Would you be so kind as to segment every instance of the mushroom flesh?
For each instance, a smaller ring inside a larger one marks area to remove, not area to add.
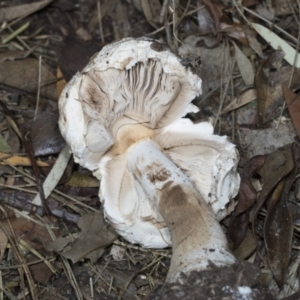
[[[100,198],[103,204],[106,217],[119,234],[129,241],[150,248],[161,248],[173,245],[173,254],[167,280],[171,282],[177,280],[181,272],[188,272],[193,269],[202,270],[211,261],[217,265],[224,265],[234,263],[235,259],[228,249],[226,239],[218,222],[226,215],[226,204],[236,195],[239,185],[239,177],[236,171],[238,155],[234,145],[227,141],[226,137],[214,135],[212,125],[206,122],[194,124],[188,119],[181,118],[196,108],[190,103],[201,91],[201,79],[188,68],[182,65],[180,59],[157,41],[143,38],[139,39],[125,39],[107,46],[94,56],[82,72],[77,73],[64,89],[59,101],[60,115],[59,125],[62,133],[73,153],[75,161],[94,172],[95,176],[101,179]]]

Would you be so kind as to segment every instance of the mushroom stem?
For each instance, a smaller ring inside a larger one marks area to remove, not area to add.
[[[173,249],[173,254],[169,271],[167,277],[166,282],[175,282],[180,276],[181,272],[187,273],[193,270],[202,270],[206,268],[210,262],[220,266],[234,263],[235,259],[228,249],[226,238],[211,209],[186,175],[165,155],[160,150],[158,145],[152,141],[148,140],[142,140],[134,145],[130,150],[127,166],[150,199],[154,209],[162,216],[170,232]]]

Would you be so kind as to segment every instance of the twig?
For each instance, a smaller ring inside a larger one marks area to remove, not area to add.
[[[22,267],[22,265],[20,264],[18,265],[14,265],[7,267],[0,266],[0,270],[7,270],[16,269]],[[38,260],[36,260],[31,262],[25,263],[29,266],[41,263],[42,262],[44,261],[40,259]],[[44,258],[50,262],[55,261],[56,259],[56,257],[52,256],[48,257],[46,257]]]
[[[36,214],[40,216],[44,216],[45,214],[43,207],[35,205],[30,202],[26,202],[25,203],[23,199],[18,199],[18,193],[14,193],[10,194],[0,191],[0,203],[3,203],[10,206],[27,212]],[[80,215],[72,213],[70,213],[64,210],[60,210],[55,208],[51,209],[50,208],[52,215],[53,215],[65,221],[72,223],[77,224],[78,221],[80,217]]]
[[[63,264],[63,267],[65,274],[66,275],[76,294],[78,300],[83,300],[83,297],[80,289],[75,276],[73,272],[69,262],[66,258],[61,255],[60,254],[60,258]],[[53,241],[57,238],[56,237],[54,233],[48,224],[45,224],[48,231]]]
[[[173,29],[174,43],[176,50],[177,52],[178,50],[178,28],[177,24],[178,20],[178,0],[172,0],[173,4]]]
[[[37,98],[35,111],[34,116],[34,120],[35,122],[36,118],[38,110],[40,99],[41,80],[41,71],[42,61],[42,57],[43,56],[39,55],[39,59],[38,74],[38,83]]]
[[[173,24],[173,21],[166,23],[165,25],[154,31],[151,33],[145,35],[147,36],[151,36],[156,34],[162,31],[168,26],[169,26]],[[186,17],[193,14],[194,13],[204,8],[206,6],[202,5],[204,6],[201,6],[191,11],[184,16]]]
[[[9,42],[19,35],[22,32],[26,30],[29,26],[30,22],[26,22],[25,24],[20,27],[16,30],[11,33],[10,35],[3,39],[2,44],[5,44]]]
[[[0,208],[2,212],[6,218],[9,228],[9,233],[6,228],[0,220],[0,224],[1,228],[2,229],[8,238],[12,248],[14,252],[14,254],[21,264],[29,285],[31,296],[33,300],[38,300],[36,290],[33,281],[32,275],[30,272],[28,265],[26,264],[21,250],[19,249],[16,236],[9,219],[4,209],[3,209],[1,205]],[[23,291],[25,291],[25,284],[23,279],[22,274],[20,274],[21,280],[21,286]],[[20,267],[19,270],[21,270]]]
[[[220,103],[216,117],[216,119],[214,125],[215,127],[217,123],[221,113],[223,105],[226,95],[230,82],[230,78],[229,78],[226,83],[223,94],[221,91],[220,96]],[[234,68],[235,64],[235,60],[230,67],[229,65],[228,67],[229,71],[229,76],[232,77],[232,75]],[[223,88],[223,84],[221,81],[221,85]],[[229,57],[230,57],[229,51],[228,53]],[[221,80],[223,77],[222,75]],[[229,47],[228,48],[229,50]],[[225,51],[224,52],[225,54]],[[227,72],[226,73],[227,75]]]
[[[3,300],[4,299],[3,290],[4,288],[3,287],[2,272],[1,270],[0,273],[0,300]]]
[[[160,14],[159,21],[159,23],[163,24],[162,23],[164,22],[167,9],[167,8],[169,1],[170,0],[164,0]]]
[[[29,141],[27,138],[21,131],[18,124],[14,118],[13,114],[11,112],[7,107],[5,103],[0,99],[0,105],[3,109],[6,116],[10,119],[10,123],[18,135],[22,140],[27,153],[30,159],[31,163],[36,179],[38,190],[42,201],[42,205],[47,215],[50,215],[51,213],[47,205],[44,192],[43,186],[41,180],[39,169],[36,161],[34,155],[31,143]]]
[[[99,32],[101,39],[101,41],[103,45],[105,44],[105,40],[103,31],[102,20],[101,9],[101,5],[100,0],[97,0],[97,12],[98,18],[99,28]]]
[[[93,279],[94,278],[90,277],[89,281],[90,289],[91,297],[93,300],[94,296],[94,292]]]

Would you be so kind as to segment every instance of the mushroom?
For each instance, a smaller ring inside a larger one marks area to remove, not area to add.
[[[174,282],[180,277],[180,273],[207,268],[210,261],[219,266],[234,263],[235,259],[228,249],[225,236],[218,222],[226,215],[226,204],[236,195],[239,185],[239,177],[236,171],[238,155],[234,145],[227,141],[226,137],[214,135],[212,125],[206,122],[195,124],[182,117],[196,108],[190,103],[201,91],[201,79],[189,69],[181,64],[181,59],[172,53],[162,44],[157,41],[144,38],[138,39],[128,38],[104,47],[100,52],[93,56],[82,72],[77,73],[64,89],[59,101],[60,116],[59,125],[63,136],[70,146],[76,162],[89,169],[101,180],[100,199],[103,204],[106,218],[119,234],[129,241],[150,248],[163,248],[173,245],[173,254],[167,278],[167,282]]]

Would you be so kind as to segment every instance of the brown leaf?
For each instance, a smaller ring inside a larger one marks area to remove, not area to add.
[[[294,226],[292,213],[288,204],[288,198],[290,194],[291,188],[294,183],[296,177],[299,172],[300,150],[299,146],[297,144],[293,144],[291,149],[292,155],[291,159],[294,164],[293,169],[290,174],[279,183],[269,200],[268,205],[268,210],[264,227],[264,234],[269,264],[274,276],[275,280],[280,288],[282,287],[285,282],[292,249],[293,233]]]
[[[45,263],[41,262],[42,263],[36,263],[29,266],[30,271],[31,271],[34,278],[37,282],[42,284],[47,285],[49,281],[53,274],[53,273],[51,270]],[[27,260],[28,263],[36,261],[37,259],[37,258],[33,256],[28,259]]]
[[[297,2],[294,0],[289,1],[283,0],[274,0],[270,3],[272,3],[275,10],[275,16],[284,16],[292,13],[293,11],[293,5],[297,5]]]
[[[256,226],[258,213],[265,202],[267,198],[280,181],[291,172],[294,166],[293,156],[292,149],[292,144],[289,144],[281,148],[280,148],[267,156],[265,163],[259,173],[263,177],[264,184],[262,189],[257,200],[253,213],[252,221],[252,225],[253,233],[256,234]]]
[[[224,114],[231,111],[243,106],[255,100],[256,100],[256,90],[252,89],[249,89],[244,92],[236,98],[232,100],[232,102],[225,108],[224,109],[221,114]]]
[[[10,235],[13,236],[13,234],[10,229],[9,221],[11,225],[14,232],[14,236],[18,237],[22,237],[23,240],[33,248],[38,251],[44,252],[45,250],[42,243],[53,241],[46,228],[46,227],[40,225],[31,221],[29,221],[21,217],[15,217],[8,220],[4,220],[2,223],[4,227],[3,230]],[[47,220],[46,218],[43,219]],[[54,231],[57,232],[57,230]]]
[[[252,29],[252,31],[249,27],[245,26],[244,27],[244,31],[250,47],[254,50],[257,55],[262,58],[264,57],[261,44],[259,43],[257,39],[257,35],[256,31]]]
[[[88,213],[83,215],[79,220],[78,225],[81,229],[81,231],[78,237],[75,241],[71,241],[70,237],[64,238],[61,237],[54,241],[45,245],[47,250],[55,250],[65,257],[72,260],[74,263],[80,260],[89,256],[93,251],[98,251],[100,247],[101,249],[109,245],[116,239],[117,239],[118,235],[109,224],[105,221],[102,210],[92,213]],[[101,251],[98,255],[102,255],[103,252]]]
[[[29,158],[28,157],[20,156],[13,156],[9,155],[6,153],[0,152],[0,157],[2,160],[5,159],[5,161],[0,162],[0,165],[4,165],[8,164],[5,162],[7,162],[12,165],[17,166],[31,166],[31,162]],[[49,166],[48,164],[42,161],[37,161],[37,165],[41,167],[45,167]],[[6,157],[8,158],[5,158]]]
[[[264,226],[264,233],[269,265],[276,281],[279,287],[281,288],[285,282],[289,262],[291,254],[293,233],[293,222],[291,214],[287,205],[287,197],[295,177],[294,171],[288,177],[288,179],[281,180],[274,190],[270,198],[268,205],[268,210]]]
[[[282,85],[283,94],[292,120],[296,131],[298,135],[299,138],[300,136],[300,96],[299,96],[291,91],[286,85]]]
[[[9,219],[4,219],[1,224],[3,227],[0,229],[8,235],[17,239],[22,238],[22,240],[32,248],[44,256],[48,256],[50,254],[44,249],[43,243],[50,242],[52,239],[46,227],[40,225],[31,221],[29,221],[21,217],[17,218],[13,217]],[[46,285],[53,273],[45,263],[41,262],[30,267],[32,274],[37,281]],[[27,262],[38,260],[36,257],[32,257],[30,256],[28,261],[28,257],[26,257]],[[47,221],[46,217],[44,220]],[[58,230],[53,230],[56,232]]]
[[[246,232],[245,237],[239,246],[235,249],[233,253],[235,257],[239,260],[244,260],[247,258],[256,250],[257,246],[256,240],[253,236],[251,229],[248,226]]]
[[[242,1],[243,5],[243,6],[248,7],[254,6],[254,5],[258,4],[260,0],[244,0]]]
[[[242,44],[248,46],[249,44],[249,43],[243,28],[241,24],[234,22],[233,22],[230,24],[222,22],[221,25],[221,31],[227,35],[228,36],[238,41]]]
[[[36,120],[32,123],[30,133],[30,137],[34,152],[35,156],[43,156],[50,155],[58,153],[63,149],[65,145],[65,141],[61,135],[58,125],[58,117],[59,117],[57,112],[52,113],[52,112],[47,111],[45,112],[39,112],[37,115]]]
[[[202,0],[205,5],[212,16],[214,20],[215,24],[216,30],[218,34],[217,42],[220,41],[221,35],[220,37],[221,25],[221,19],[224,13],[223,14],[223,9],[225,9],[225,7],[220,1],[216,0]]]
[[[2,262],[2,257],[3,259],[4,252],[7,246],[8,240],[7,236],[6,235],[2,229],[0,227],[0,262]]]
[[[220,84],[220,78],[223,77],[223,83],[230,79],[230,75],[228,71],[225,75],[223,71],[224,67],[224,49],[222,45],[218,45],[217,47],[210,49],[204,46],[197,47],[201,54],[201,60],[202,68],[199,69],[200,74],[199,74],[202,79],[202,83],[203,95],[204,95],[218,88]],[[206,45],[211,43],[211,38],[206,37],[202,37],[202,40],[199,42],[201,45],[203,40]],[[234,58],[230,56],[225,63],[229,66],[232,66]]]
[[[257,193],[253,186],[252,187],[251,179],[255,173],[257,173],[259,169],[261,169],[265,162],[266,156],[260,155],[254,157],[248,162],[243,171],[241,175],[241,181],[240,190],[238,196],[237,204],[233,213],[230,223],[228,232],[233,244],[235,250],[241,243],[244,240],[249,222],[249,218],[248,211],[254,204],[256,200]]]
[[[203,8],[198,10],[197,15],[199,29],[201,34],[211,34],[211,33],[215,34],[216,32],[216,28],[214,20],[209,10],[204,4],[202,0],[198,0],[197,3],[197,7],[205,6]]]
[[[65,79],[64,80],[63,75],[61,70],[58,66],[57,68],[57,73],[56,71],[57,80],[58,80],[56,84],[56,87],[57,95],[60,96],[63,90],[67,83]]]
[[[284,55],[285,54],[279,51],[275,51],[268,59],[262,61],[258,67],[255,77],[255,86],[257,90],[257,99],[258,103],[257,107],[258,111],[258,116],[260,124],[263,124],[273,119],[280,114],[280,110],[276,110],[278,106],[282,104],[283,96],[282,89],[282,85],[287,85],[289,81],[292,69],[292,66],[282,66],[282,60]],[[300,85],[300,70],[296,68],[291,86],[292,89],[298,88]]]
[[[38,60],[31,58],[21,60],[13,61],[4,61],[0,63],[0,82],[7,85],[23,90],[34,93],[36,93],[38,88]],[[40,92],[42,97],[45,97],[51,99],[56,99],[56,90],[54,82],[55,82],[55,78],[53,74],[43,65],[41,67],[41,88]],[[1,53],[0,58],[1,62],[2,55]]]
[[[155,24],[158,23],[159,16],[161,9],[161,5],[159,1],[160,0],[140,0],[141,4],[142,10],[147,20],[152,26],[156,28],[159,27]]]
[[[13,6],[5,8],[1,8],[0,18],[0,22],[9,21],[14,20],[14,19],[27,16],[43,8],[53,1],[54,0],[42,0],[44,1],[35,2],[28,4],[23,4],[15,6]]]
[[[92,176],[91,176],[77,172],[73,172],[71,177],[66,184],[66,185],[78,187],[99,187],[100,183],[99,180]]]

